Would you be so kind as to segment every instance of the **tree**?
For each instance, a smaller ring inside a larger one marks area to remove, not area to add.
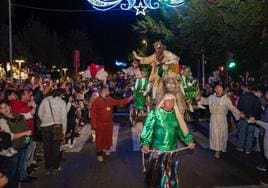
[[[0,3],[0,25],[5,24],[9,23],[8,22],[8,0],[1,0]]]
[[[261,63],[268,60],[259,55],[267,49],[267,35],[263,36],[265,30],[267,34],[267,14],[268,10],[266,1],[243,0],[212,0],[208,1],[192,0],[183,8],[173,10],[162,8],[157,15],[153,14],[137,22],[134,26],[134,30],[140,33],[159,38],[164,39],[173,51],[187,51],[192,59],[195,63],[202,53],[204,53],[210,66],[208,66],[214,68],[226,62],[226,55],[227,51],[232,51],[238,61],[239,67],[242,70],[249,67],[251,63]]]
[[[9,29],[7,25],[2,25],[2,27],[0,27],[0,62],[5,62],[9,61]],[[27,46],[25,45],[24,44],[17,35],[13,32],[12,36],[13,52],[13,59],[17,59],[24,58],[25,60],[32,56]]]
[[[30,61],[33,62],[41,62],[45,65],[49,66],[54,65],[60,65],[65,66],[63,65],[67,63],[66,62],[63,49],[62,48],[60,40],[55,32],[50,30],[38,20],[31,19],[27,25],[23,28],[19,34],[19,37],[22,42],[27,46],[32,55]]]
[[[80,59],[81,63],[81,69],[83,70],[87,68],[88,64],[93,63],[98,63],[99,60],[98,57],[94,51],[93,48],[92,44],[88,36],[85,32],[78,30],[73,30],[69,32],[63,45],[66,46],[65,51],[66,54],[68,58],[68,65],[72,65],[72,56],[73,50],[80,50],[80,55],[81,55]]]

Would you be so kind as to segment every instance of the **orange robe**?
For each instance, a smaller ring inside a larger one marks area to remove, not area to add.
[[[105,98],[98,96],[93,102],[90,110],[91,120],[91,125],[94,130],[95,128],[96,134],[96,146],[97,152],[101,152],[104,149],[108,150],[111,148],[112,144],[113,124],[113,107],[126,104],[130,102],[128,98],[122,99],[114,99],[110,96]]]

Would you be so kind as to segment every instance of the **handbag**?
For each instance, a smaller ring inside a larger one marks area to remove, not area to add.
[[[54,116],[51,105],[50,100],[49,103],[51,114],[52,117],[54,122],[53,127],[53,140],[62,140],[64,138],[63,129],[63,128],[62,124],[56,123],[55,122]]]

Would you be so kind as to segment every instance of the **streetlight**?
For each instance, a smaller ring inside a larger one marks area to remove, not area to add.
[[[145,40],[142,40],[142,43],[145,45],[146,49],[148,45],[147,40],[143,39]]]
[[[69,68],[64,68],[62,69],[64,72],[64,78],[66,78],[66,73],[68,69]]]

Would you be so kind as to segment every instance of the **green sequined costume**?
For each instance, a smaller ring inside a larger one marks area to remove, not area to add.
[[[168,112],[162,109],[162,108],[158,108],[155,110],[150,112],[148,116],[144,125],[144,128],[141,135],[141,141],[142,145],[147,145],[154,149],[156,149],[162,151],[167,151],[176,150],[177,148],[177,139],[181,139],[184,143],[188,145],[189,143],[193,141],[192,135],[191,134],[185,135],[183,133],[179,126],[179,124],[176,118],[175,112]]]
[[[187,76],[186,77],[184,76],[180,76],[178,79],[183,85],[184,90],[186,99],[191,100],[195,99],[196,95],[197,89],[196,87],[191,85],[191,84],[189,83],[193,81]]]
[[[148,79],[144,78],[140,78],[136,80],[134,92],[134,105],[136,109],[144,109],[145,105],[145,98],[144,94],[149,91],[149,84]]]
[[[177,149],[177,140],[180,139],[187,145],[193,141],[192,134],[184,135],[181,129],[177,120],[176,115],[174,111],[170,112],[165,111],[161,108],[157,108],[149,113],[149,114],[144,125],[144,128],[141,135],[141,141],[142,145],[150,146],[151,149],[155,149],[161,151],[171,151]],[[180,162],[178,152],[170,153],[158,153],[150,153],[148,158],[145,163],[146,169],[145,178],[145,182],[148,187],[175,188],[179,188],[179,182],[178,171]]]

